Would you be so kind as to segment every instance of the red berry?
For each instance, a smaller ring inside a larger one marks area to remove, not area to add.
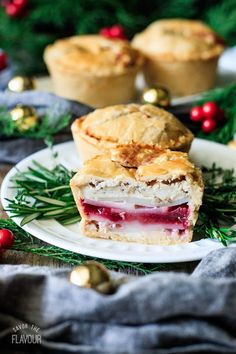
[[[126,38],[123,27],[121,25],[117,24],[118,25],[113,25],[110,29],[110,33],[112,38],[125,39],[126,39]]]
[[[28,0],[13,0],[13,3],[21,7],[25,7],[28,3]]]
[[[6,249],[11,247],[13,244],[14,240],[14,236],[12,232],[10,230],[6,229],[2,229],[1,231],[0,229],[0,248]]]
[[[124,30],[122,26],[120,25],[113,25],[110,29],[112,35],[114,36],[118,36],[124,33]]]
[[[99,33],[103,36],[109,38],[111,38],[110,28],[109,27],[105,27],[101,29]]]
[[[202,128],[203,132],[207,133],[208,134],[212,132],[216,129],[217,125],[216,121],[215,120],[211,118],[208,118],[204,120],[202,124]]]
[[[22,9],[22,8],[17,5],[13,3],[8,3],[5,8],[5,12],[11,17],[17,17],[20,13]]]
[[[28,2],[28,0],[13,0],[13,3],[19,7],[20,8],[22,8],[26,6]]]
[[[212,101],[208,102],[206,102],[202,107],[203,113],[206,119],[207,118],[215,118],[217,114],[218,109],[219,109],[216,103]]]
[[[201,122],[204,118],[203,111],[201,106],[196,106],[194,107],[193,107],[190,113],[191,120],[197,122]]]
[[[7,64],[7,57],[5,53],[4,52],[0,52],[0,70],[4,70],[2,69],[6,68]]]
[[[123,27],[120,25],[114,25],[111,27],[105,27],[101,29],[99,33],[107,38],[116,39],[126,39],[126,38]]]

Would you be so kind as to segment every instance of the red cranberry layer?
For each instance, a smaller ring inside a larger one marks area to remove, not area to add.
[[[108,221],[116,223],[136,221],[142,224],[165,224],[171,226],[175,225],[184,229],[188,227],[188,223],[189,207],[186,202],[180,205],[165,208],[165,212],[162,211],[158,212],[155,209],[155,213],[150,207],[150,211],[140,212],[130,211],[123,209],[118,208],[94,205],[87,203],[81,199],[81,205],[82,203],[84,213],[89,217],[97,216]]]

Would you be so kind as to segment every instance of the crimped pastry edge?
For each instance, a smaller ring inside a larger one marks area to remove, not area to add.
[[[92,135],[85,131],[82,126],[88,115],[86,115],[79,118],[74,121],[71,127],[73,137],[77,150],[83,162],[97,155],[99,155],[117,147],[120,143],[107,140],[103,138],[97,138],[96,134]],[[134,142],[134,144],[144,147],[156,148],[154,147],[168,148],[172,150],[187,152],[189,151],[193,138],[193,134],[188,130],[185,135],[185,140],[182,134],[182,142],[177,143],[170,146],[168,146],[168,142],[166,143],[167,147],[160,143],[158,144],[141,144],[137,141]],[[122,105],[125,109],[126,105]],[[114,110],[116,107],[114,105]],[[176,117],[173,118],[177,119]],[[102,109],[101,112],[102,115]]]

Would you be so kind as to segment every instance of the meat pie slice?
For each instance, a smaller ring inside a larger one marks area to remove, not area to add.
[[[84,165],[71,180],[71,187],[77,206],[82,217],[81,225],[83,233],[89,237],[103,238],[127,242],[133,242],[150,244],[169,245],[190,242],[192,238],[193,229],[198,216],[198,211],[202,201],[203,185],[201,171],[190,162],[186,153],[155,149],[146,149],[127,145],[116,148],[109,154],[100,155],[88,161]]]

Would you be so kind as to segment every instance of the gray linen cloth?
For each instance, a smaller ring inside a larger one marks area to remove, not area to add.
[[[0,90],[5,90],[7,87],[8,83],[12,77],[13,76],[13,72],[14,68],[11,63],[8,63],[8,67],[3,70],[0,70]],[[0,51],[1,53],[1,49],[0,47]]]
[[[6,107],[9,111],[18,104],[23,104],[33,106],[39,115],[40,116],[47,114],[53,125],[55,126],[59,118],[64,114],[69,112],[72,116],[72,120],[88,113],[94,110],[90,107],[81,103],[65,99],[51,93],[35,90],[30,90],[20,93],[14,93],[6,91],[4,92],[0,92],[0,107]],[[0,137],[0,163],[10,163],[15,164],[27,156],[46,147],[44,141],[41,139],[17,138],[8,138]],[[72,139],[70,129],[70,125],[66,130],[55,135],[54,143],[64,142]]]
[[[40,334],[42,338],[40,349],[52,353],[117,353],[137,354],[210,353],[236,353],[236,248],[229,248],[215,251],[208,255],[198,266],[192,275],[170,272],[158,272],[151,275],[140,277],[131,277],[116,273],[111,273],[114,278],[120,277],[121,284],[112,295],[103,295],[93,290],[75,286],[68,281],[69,269],[55,270],[40,267],[2,265],[0,275],[0,348],[4,348],[4,354],[12,347],[11,340],[13,329],[19,323],[33,324],[40,328]],[[30,347],[30,354],[39,346],[26,344],[26,349]]]

